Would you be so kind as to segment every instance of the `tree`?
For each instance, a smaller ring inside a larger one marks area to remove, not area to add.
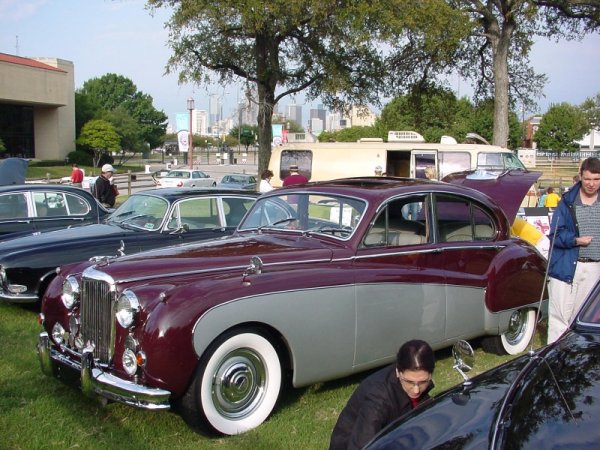
[[[387,133],[385,136],[380,135],[378,129],[373,126],[369,127],[361,126],[352,126],[354,127],[345,128],[341,130],[331,132],[325,131],[319,135],[319,142],[355,142],[363,138],[383,138],[387,137]]]
[[[580,140],[590,128],[584,112],[578,107],[563,102],[559,104],[553,104],[544,115],[538,129],[535,134],[535,139],[539,148],[556,151],[559,155],[564,150],[569,151],[577,149],[578,145],[573,142],[576,140]]]
[[[588,97],[580,106],[581,110],[583,111],[590,126],[590,128],[597,128],[600,124],[600,92],[594,97]]]
[[[93,162],[94,168],[98,166],[102,155],[110,151],[119,151],[120,138],[113,125],[103,120],[95,119],[86,123],[82,129],[79,137],[76,142],[91,149],[93,153]]]
[[[258,103],[259,145],[259,173],[267,167],[271,152],[273,108],[283,97],[301,92],[310,100],[320,97],[323,103],[336,110],[348,109],[349,104],[360,107],[371,103],[378,104],[380,92],[384,91],[385,61],[380,45],[386,38],[395,45],[400,42],[397,34],[411,28],[416,23],[433,29],[427,42],[430,48],[443,47],[456,27],[439,26],[448,15],[439,13],[431,4],[441,6],[446,13],[448,9],[441,0],[430,0],[426,2],[429,14],[426,19],[420,20],[419,5],[407,0],[373,0],[369,2],[332,2],[317,0],[272,0],[268,2],[255,0],[241,1],[226,0],[185,2],[173,0],[148,0],[150,9],[168,6],[174,11],[166,26],[170,29],[169,44],[174,51],[166,71],[179,70],[180,81],[203,83],[211,81],[211,76],[216,75],[220,83],[226,84],[239,77],[256,87],[257,97],[250,100]],[[432,38],[435,31],[439,40]]]
[[[536,36],[560,38],[579,38],[583,32],[590,32],[597,28],[599,23],[598,0],[498,0],[485,2],[481,0],[448,0],[449,5],[468,14],[472,27],[472,32],[463,44],[462,49],[457,55],[458,69],[461,75],[473,81],[477,99],[494,98],[493,144],[506,146],[509,140],[509,114],[512,106],[518,101],[531,108],[534,104],[531,98],[540,94],[546,79],[544,75],[535,74],[529,63],[529,53]]]
[[[1,153],[7,150],[6,149],[6,148],[4,143],[2,139],[0,137],[0,153]]]
[[[244,146],[247,153],[249,146],[255,144],[258,133],[258,128],[259,127],[245,124],[240,127],[235,127],[231,129],[229,135],[237,140],[238,140],[239,144]]]
[[[80,115],[89,114],[89,110],[94,111],[93,118],[103,118],[104,111],[111,112],[119,109],[115,117],[125,118],[125,113],[130,115],[137,125],[141,138],[151,148],[155,148],[161,145],[166,130],[167,116],[161,111],[156,110],[152,104],[153,100],[151,96],[137,90],[136,85],[129,79],[120,75],[110,73],[101,77],[88,80],[79,91],[76,100],[83,103]],[[120,124],[115,123],[118,131]],[[130,126],[124,123],[125,128]]]
[[[147,149],[143,136],[143,132],[138,123],[123,107],[120,106],[111,111],[104,111],[99,117],[112,124],[120,137],[120,141],[119,164],[122,164],[130,158],[132,154],[142,152]]]

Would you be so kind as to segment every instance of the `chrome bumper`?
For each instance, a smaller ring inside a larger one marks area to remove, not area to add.
[[[0,292],[0,301],[8,302],[13,303],[35,303],[40,301],[40,298],[35,294],[14,294],[10,293],[3,289]]]
[[[48,332],[42,332],[39,336],[37,348],[42,372],[50,376],[54,376],[56,366],[60,365],[76,371],[80,371],[81,388],[84,394],[93,397],[98,395],[110,400],[143,409],[155,410],[170,409],[169,400],[171,393],[162,389],[145,387],[103,372],[101,368],[95,367],[92,352],[84,350],[81,364],[71,360],[55,350],[51,348]]]

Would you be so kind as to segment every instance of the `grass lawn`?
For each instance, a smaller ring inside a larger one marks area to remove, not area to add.
[[[101,449],[320,449],[327,448],[331,431],[341,410],[358,384],[368,373],[298,389],[287,389],[271,418],[260,427],[244,435],[224,438],[199,435],[192,431],[179,416],[171,412],[153,412],[140,410],[114,403],[103,406],[95,400],[84,397],[79,390],[41,373],[35,348],[40,327],[36,322],[37,308],[20,305],[0,304],[0,334],[2,341],[0,348],[0,429],[2,433],[1,449],[61,449],[68,448]],[[450,350],[436,351],[437,364],[434,379],[436,386],[434,393],[459,383],[462,378],[453,370]],[[511,359],[485,353],[476,346],[475,374]],[[536,337],[536,344],[540,345],[540,337]]]

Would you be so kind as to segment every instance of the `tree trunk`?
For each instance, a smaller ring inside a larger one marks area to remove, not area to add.
[[[514,22],[509,19],[505,18],[501,26],[496,22],[490,27],[488,37],[492,50],[493,77],[494,79],[494,112],[493,135],[493,144],[507,148],[509,139],[509,111],[510,107],[509,94],[509,74],[508,69],[509,49],[511,41],[515,28]]]

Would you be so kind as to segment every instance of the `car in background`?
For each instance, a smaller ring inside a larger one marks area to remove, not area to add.
[[[247,190],[256,191],[257,189],[257,180],[255,176],[246,174],[225,174],[219,183],[217,183],[217,187],[222,188],[226,188]]]
[[[536,326],[536,313],[544,288],[546,260],[531,244],[510,235],[510,220],[504,211],[518,205],[533,181],[528,173],[517,177],[506,176],[507,183],[485,183],[493,197],[495,188],[512,191],[508,204],[502,207],[482,192],[467,187],[434,181],[377,177],[345,179],[287,187],[260,195],[231,237],[151,251],[107,261],[94,261],[62,267],[44,294],[41,310],[43,326],[39,351],[44,372],[66,378],[75,372],[80,378],[83,392],[140,408],[165,409],[175,406],[191,425],[228,435],[241,433],[260,425],[275,407],[285,380],[298,387],[343,377],[392,362],[400,343],[413,338],[426,339],[434,349],[445,347],[460,339],[485,336],[494,351],[518,353],[527,347]],[[407,219],[406,210],[417,211]]]
[[[156,186],[157,184],[158,186],[158,180],[164,178],[171,170],[172,169],[162,168],[152,173],[151,176]]]
[[[488,449],[527,448],[563,448],[568,449],[597,448],[600,441],[600,429],[597,424],[600,412],[600,286],[599,281],[584,303],[577,316],[568,329],[556,342],[526,354],[471,378],[461,384],[439,394],[389,425],[366,448],[370,450],[383,449],[483,448]]]
[[[4,241],[0,247],[0,301],[19,303],[29,303],[38,302],[48,284],[56,275],[57,266],[90,259],[94,257],[98,260],[109,260],[116,255],[137,253],[145,250],[225,236],[232,233],[258,194],[245,191],[217,190],[212,188],[198,189],[157,189],[142,191],[131,196],[102,223],[53,231]]]
[[[22,184],[18,185],[0,186],[0,240],[46,231],[102,222],[108,215],[110,211],[101,205],[88,191],[75,187],[52,184]]]
[[[190,169],[173,169],[168,174],[161,178],[156,178],[155,181],[158,187],[166,188],[167,187],[216,187],[216,181],[203,171]]]

